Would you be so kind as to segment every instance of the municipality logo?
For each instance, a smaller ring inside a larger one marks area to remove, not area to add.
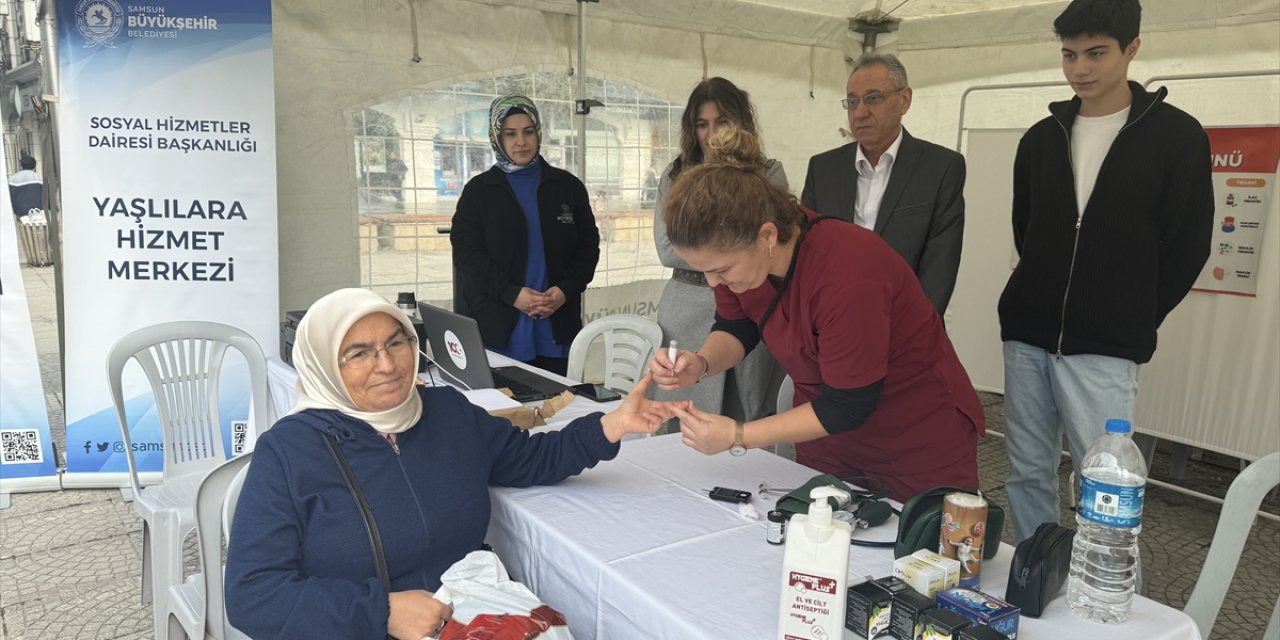
[[[75,10],[75,17],[77,27],[86,40],[85,47],[90,48],[101,46],[114,49],[114,40],[120,33],[124,25],[124,13],[120,5],[114,0],[79,0]]]

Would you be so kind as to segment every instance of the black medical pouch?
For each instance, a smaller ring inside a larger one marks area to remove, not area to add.
[[[1038,527],[1033,536],[1018,544],[1012,561],[1005,598],[1007,602],[1021,608],[1021,615],[1037,618],[1042,614],[1047,604],[1059,595],[1069,573],[1075,531],[1052,522],[1045,522]]]

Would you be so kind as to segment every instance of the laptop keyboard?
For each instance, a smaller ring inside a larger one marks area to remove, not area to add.
[[[525,398],[538,399],[549,396],[545,392],[519,381],[513,379],[507,376],[500,371],[493,369],[492,374],[495,388],[508,388],[516,399]]]

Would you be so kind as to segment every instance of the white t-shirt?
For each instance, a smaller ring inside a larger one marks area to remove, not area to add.
[[[1071,150],[1078,210],[1078,217],[1082,217],[1096,182],[1097,175],[1113,141],[1127,120],[1131,107],[1126,107],[1120,111],[1105,116],[1089,117],[1078,115],[1074,121],[1071,138]]]

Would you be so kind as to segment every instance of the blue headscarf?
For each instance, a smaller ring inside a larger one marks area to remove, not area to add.
[[[539,152],[541,139],[541,123],[537,108],[531,99],[525,96],[516,94],[509,94],[495,99],[490,105],[489,132],[489,137],[496,159],[496,163],[503,171],[510,172],[521,168],[513,162],[503,149],[501,142],[502,123],[510,115],[514,113],[524,113],[532,119],[534,128],[539,138]]]

